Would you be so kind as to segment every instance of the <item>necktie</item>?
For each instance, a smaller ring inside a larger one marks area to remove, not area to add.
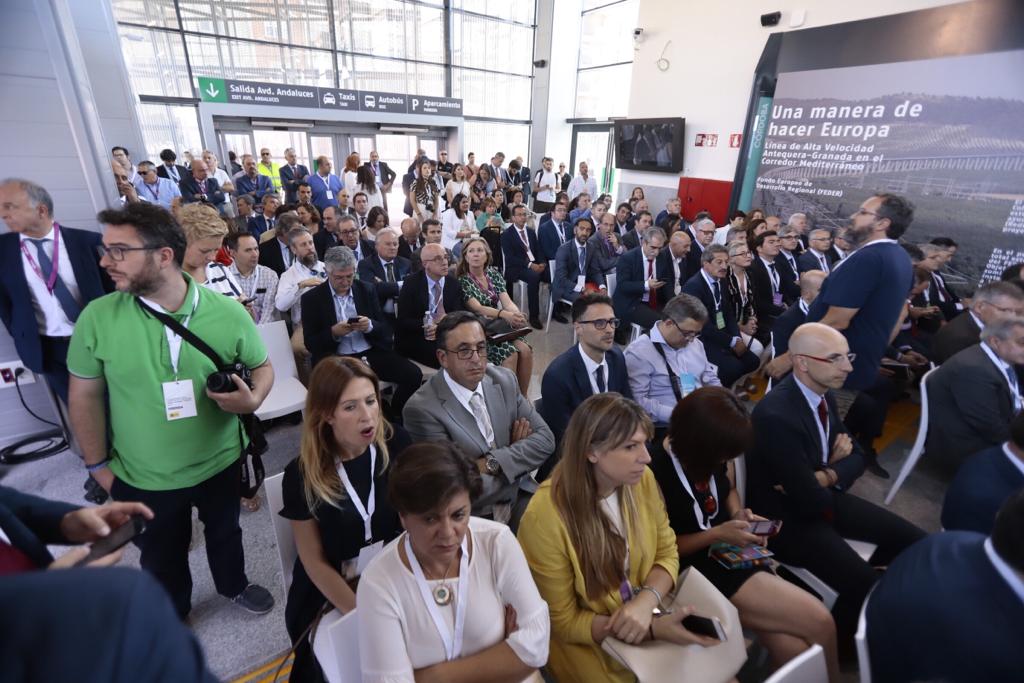
[[[821,265],[823,271],[828,272],[828,268],[824,256],[819,255],[818,259]]]
[[[274,223],[274,219],[272,218],[268,218],[267,220],[266,218],[267,225],[267,229],[269,230],[273,230]]]
[[[578,260],[579,274],[584,275],[586,271],[585,263],[586,259],[585,247],[580,246],[578,251],[579,253],[579,262]]]
[[[607,391],[607,389],[604,374],[604,365],[599,365],[595,371],[596,376],[596,380],[599,391],[603,393]]]
[[[773,293],[778,291],[779,287],[779,276],[777,272],[776,267],[774,263],[770,263],[768,264],[770,271],[770,277],[773,289]]]
[[[175,166],[171,166],[167,168],[169,174],[176,182],[180,182],[180,176]]]
[[[385,264],[386,276],[386,282],[391,283],[395,282],[394,266],[393,262],[389,262]]]
[[[826,401],[824,397],[822,397],[817,408],[818,417],[824,430],[828,433],[828,410]]]
[[[657,290],[653,288],[649,290],[649,298],[648,303],[651,308],[657,308]],[[654,259],[648,259],[647,280],[650,280],[654,278]]]
[[[717,311],[721,304],[721,291],[719,282],[715,279],[712,283],[712,288],[716,310]]]
[[[443,302],[443,295],[440,282],[435,282],[433,285],[433,296],[435,303],[435,307],[433,315],[433,319],[435,322],[444,317],[445,313]]]
[[[482,435],[490,446],[495,446],[493,428],[483,398],[480,394],[474,393],[470,399],[470,405],[475,418]]]
[[[949,293],[945,286],[942,278],[936,274],[933,274],[933,279],[941,296],[940,298],[943,302],[947,301],[951,298]]]
[[[74,324],[81,312],[81,307],[74,298],[61,278],[58,273],[54,286],[53,292],[69,321]],[[39,264],[44,280],[48,282],[53,266],[52,261],[43,246],[44,242],[50,242],[46,239],[28,239],[34,246],[38,256]]]
[[[16,547],[0,540],[0,576],[12,575],[39,569],[27,554]]]
[[[564,243],[566,240],[565,232],[563,227],[561,223],[556,223],[556,226],[560,241],[560,243]]]

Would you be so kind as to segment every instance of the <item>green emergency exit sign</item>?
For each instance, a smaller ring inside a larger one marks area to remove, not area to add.
[[[224,79],[203,77],[198,78],[201,97],[201,100],[207,102],[228,102],[227,88]]]

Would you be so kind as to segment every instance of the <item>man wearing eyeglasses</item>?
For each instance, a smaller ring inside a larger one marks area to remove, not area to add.
[[[438,368],[436,333],[437,325],[449,314],[466,309],[461,287],[457,279],[449,274],[449,261],[445,248],[439,244],[426,244],[419,253],[423,268],[407,277],[398,298],[397,315],[397,347],[400,353],[428,367]]]
[[[832,392],[842,387],[857,360],[842,333],[822,324],[809,323],[800,326],[789,339],[789,351],[793,364],[793,374],[782,381],[755,406],[752,417],[755,434],[755,449],[746,456],[748,506],[767,518],[783,521],[781,532],[773,538],[771,547],[780,561],[807,569],[839,593],[833,612],[842,648],[851,646],[862,601],[879,576],[875,567],[887,565],[904,549],[925,535],[922,530],[895,514],[847,492],[865,470],[865,460],[860,446],[851,438],[841,418]],[[868,563],[844,540],[848,538],[878,545]]]
[[[687,279],[691,278],[701,270],[703,253],[713,242],[716,230],[714,221],[707,217],[696,219],[690,227],[690,234],[692,238],[692,246],[687,257]]]
[[[542,381],[542,415],[555,436],[556,442],[560,441],[573,412],[581,403],[592,395],[609,391],[620,393],[632,399],[624,355],[614,344],[614,334],[621,321],[615,316],[611,300],[605,293],[587,292],[578,297],[573,304],[571,314],[574,327],[579,342],[552,360],[545,372]],[[556,463],[548,462],[547,471]]]
[[[521,392],[515,373],[510,369],[488,365],[487,343],[483,326],[475,315],[464,310],[446,315],[436,328],[437,356],[442,369],[417,391],[407,404],[403,413],[404,424],[414,441],[450,441],[458,445],[468,457],[473,458],[483,477],[483,493],[474,501],[472,514],[511,524],[513,532],[537,484],[529,473],[544,463],[555,451],[555,440],[547,424]]]
[[[677,402],[696,389],[705,386],[722,386],[716,367],[709,361],[703,344],[699,337],[708,318],[708,310],[697,297],[683,293],[671,299],[662,311],[662,319],[652,328],[649,336],[641,336],[626,348],[625,356],[632,396],[649,413],[656,428],[664,429]]]

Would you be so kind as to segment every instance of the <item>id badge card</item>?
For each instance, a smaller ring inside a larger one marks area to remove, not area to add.
[[[777,292],[772,295],[773,305],[780,307],[783,305],[783,295],[779,292]]]
[[[579,275],[577,279],[576,285],[574,291],[578,292],[582,292],[585,285],[585,275]]]
[[[356,564],[355,570],[357,575],[361,575],[365,570],[370,562],[382,551],[384,545],[383,541],[378,541],[360,549]]]
[[[689,373],[684,372],[679,375],[681,391],[683,398],[697,389],[697,381],[695,376]]]
[[[716,326],[718,330],[725,329],[726,325],[723,311],[718,311],[715,318],[716,322]]]
[[[334,195],[332,190],[328,189],[326,191],[326,198],[329,199],[334,199]]]
[[[166,382],[162,384],[165,407],[165,413],[167,421],[173,421],[197,416],[197,410],[192,379]]]

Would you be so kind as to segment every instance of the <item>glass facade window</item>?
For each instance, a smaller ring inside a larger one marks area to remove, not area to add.
[[[355,56],[350,71],[350,76],[341,86],[352,89],[440,96],[445,96],[444,66],[394,60]]]
[[[638,15],[639,0],[622,0],[610,3],[584,0],[580,29],[580,46],[577,79],[575,114],[577,118],[604,118],[627,115],[634,48],[632,32]]]
[[[453,8],[482,15],[516,22],[531,25],[535,23],[535,0],[451,0]]]
[[[259,43],[221,38],[186,35],[186,43],[194,76],[204,76],[243,80],[323,86],[334,86],[334,63],[331,53],[264,43]]]
[[[453,40],[452,61],[453,65],[515,74],[528,75],[532,74],[533,49],[533,38],[534,30],[530,27],[513,24],[467,14],[455,14],[453,18]]]
[[[369,55],[415,60],[443,64],[445,51],[444,38],[445,21],[442,9],[394,0],[336,0],[336,33],[339,49]]]
[[[185,57],[185,50],[178,32],[159,31],[132,27],[121,25],[119,31],[124,57],[135,92],[140,95],[178,97],[192,97],[192,87],[189,81]]]
[[[463,111],[465,115],[501,119],[512,119],[523,121],[530,120],[532,79],[513,75],[452,68],[452,96],[463,99]]]
[[[470,152],[475,153],[477,163],[486,163],[495,152],[501,151],[505,153],[509,160],[518,156],[523,155],[526,162],[526,153],[529,148],[530,128],[529,124],[500,123],[488,121],[466,121],[464,125],[464,138],[461,157],[464,161]]]
[[[146,146],[146,157],[155,163],[159,163],[159,152],[164,149],[172,149],[179,153],[183,150],[191,150],[194,154],[202,151],[202,145],[197,115],[195,107],[187,106],[139,103],[139,112],[143,135]]]
[[[600,119],[615,116],[625,116],[628,111],[632,64],[627,64],[578,71],[575,115],[579,118],[595,118]]]
[[[113,0],[113,11],[115,18],[118,22],[137,24],[156,27],[179,28],[175,7],[174,0]]]
[[[178,0],[182,18],[182,26],[184,30],[236,38],[272,41],[298,46],[332,49],[328,4],[331,0],[247,0],[243,3],[236,0]]]

